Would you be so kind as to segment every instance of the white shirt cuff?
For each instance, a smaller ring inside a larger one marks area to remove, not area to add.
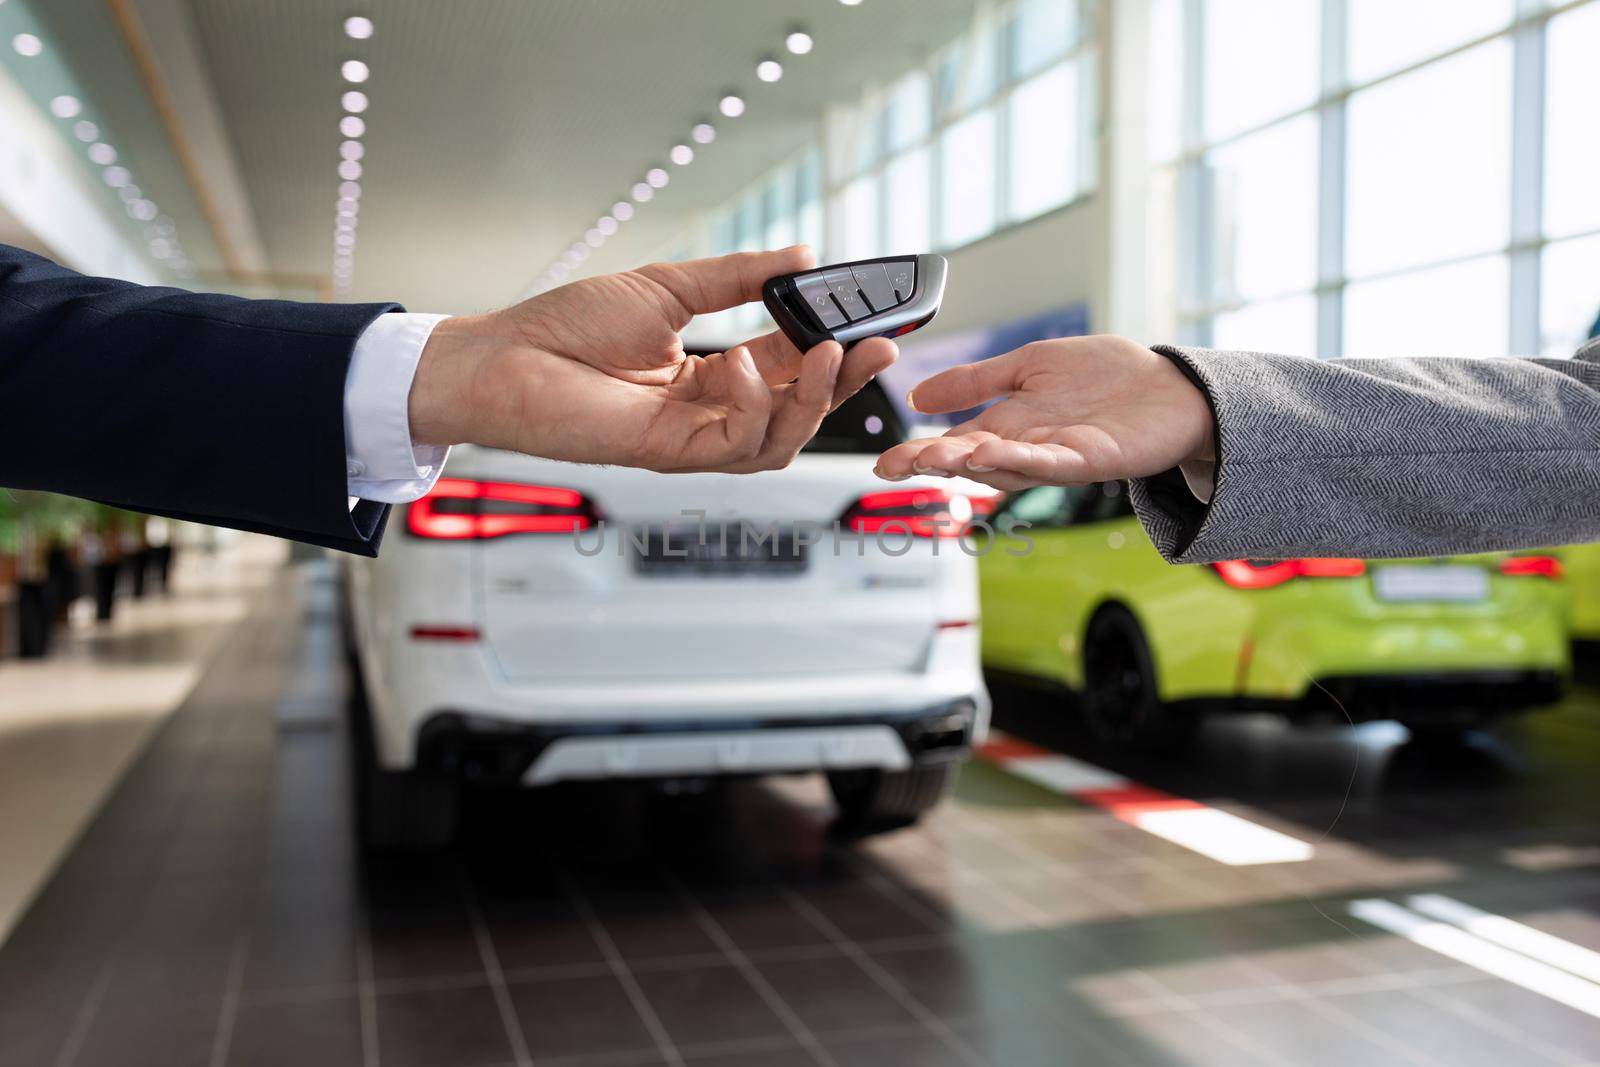
[[[420,357],[435,325],[448,316],[427,314],[389,313],[377,317],[356,342],[347,374],[344,402],[348,494],[354,498],[386,503],[407,503],[427,494],[438,478],[450,451],[446,446],[414,446],[409,425],[409,395]]]

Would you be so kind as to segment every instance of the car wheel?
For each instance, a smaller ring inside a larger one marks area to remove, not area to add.
[[[1100,610],[1090,622],[1084,644],[1084,689],[1081,703],[1086,723],[1095,738],[1110,747],[1145,750],[1178,748],[1192,737],[1194,717],[1173,715],[1161,702],[1152,656],[1137,620],[1125,609],[1113,606]]]
[[[829,772],[828,782],[838,808],[842,827],[855,833],[875,833],[909,826],[940,803],[952,791],[958,772],[958,764],[950,762],[913,767],[904,771],[888,771],[871,769]]]

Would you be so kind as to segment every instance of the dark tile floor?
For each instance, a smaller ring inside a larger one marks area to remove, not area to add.
[[[516,1064],[895,1065],[1579,1064],[1600,1061],[1600,1020],[1351,918],[1349,900],[1437,891],[1600,950],[1599,703],[1592,695],[1465,745],[1418,744],[1385,727],[1303,734],[1243,719],[1208,728],[1194,757],[1170,763],[1109,762],[1126,775],[1317,843],[1311,862],[1230,868],[978,762],[968,768],[955,801],[922,828],[855,844],[832,836],[823,790],[809,779],[739,785],[712,797],[664,797],[642,788],[570,789],[471,800],[468,837],[450,854],[370,862],[353,848],[332,590],[323,569],[289,571],[145,752],[0,953],[0,1066],[346,1065],[416,1067]],[[1087,751],[1056,709],[1006,694],[1001,713],[1009,728],[1064,751]]]

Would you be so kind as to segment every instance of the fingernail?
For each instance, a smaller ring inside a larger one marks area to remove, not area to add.
[[[995,467],[977,464],[969,462],[967,465],[967,470],[977,473],[989,473],[995,471]]]
[[[914,390],[910,390],[906,395],[906,404],[911,411],[920,413],[920,409],[917,408],[914,398]]]
[[[930,467],[926,467],[914,464],[914,470],[917,474],[939,476],[949,476],[949,472],[938,468]]]

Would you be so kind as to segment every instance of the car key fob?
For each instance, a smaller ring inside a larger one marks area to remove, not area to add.
[[[847,348],[856,341],[872,336],[898,337],[926,325],[938,312],[946,280],[947,261],[937,253],[872,259],[832,265],[770,279],[762,287],[764,305],[787,337],[804,353],[826,340],[835,340]]]

